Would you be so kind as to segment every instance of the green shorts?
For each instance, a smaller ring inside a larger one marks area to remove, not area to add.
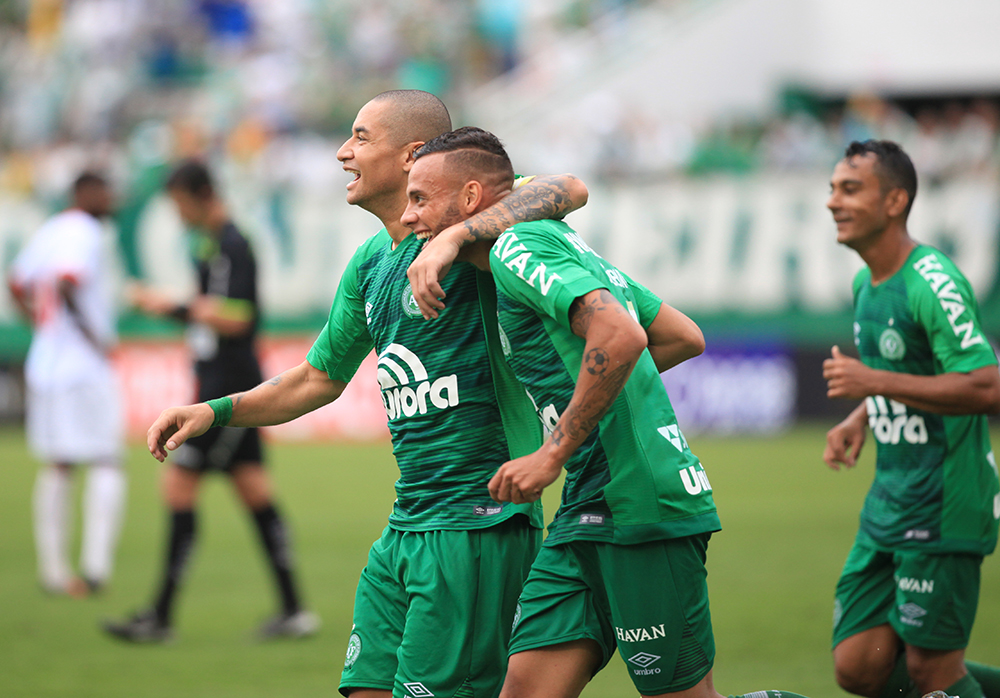
[[[396,697],[424,698],[462,695],[491,697],[499,693],[506,670],[508,641],[519,593],[541,542],[541,530],[530,526],[526,517],[519,515],[485,529],[409,532],[386,528],[381,538],[373,544],[357,588],[352,629],[339,691],[347,696],[349,690],[363,688],[391,690]]]
[[[884,552],[858,539],[850,552],[837,585],[834,614],[833,646],[858,633],[888,622],[905,643],[924,649],[953,650],[965,648],[968,644],[978,604],[982,556],[971,554],[927,554],[915,551]]]
[[[604,655],[600,669],[608,663],[617,645],[637,689],[645,696],[688,689],[700,682],[712,668],[715,653],[710,614],[705,564],[709,534],[701,534],[628,546],[588,541],[573,541],[541,549],[520,597],[510,648],[510,654],[582,639],[596,640]]]

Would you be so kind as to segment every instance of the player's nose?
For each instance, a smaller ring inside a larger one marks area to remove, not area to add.
[[[411,228],[418,222],[418,218],[412,207],[408,205],[401,217],[400,222],[404,225]]]
[[[351,142],[351,139],[349,139],[343,143],[338,150],[336,156],[339,161],[345,162],[353,157],[353,152],[350,146]]]

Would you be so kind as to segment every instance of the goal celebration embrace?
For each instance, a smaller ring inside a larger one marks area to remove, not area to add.
[[[0,516],[0,698],[845,698],[1000,698],[1000,470],[993,441],[1000,433],[1000,10],[997,0],[723,0],[182,0],[22,0],[0,4]]]

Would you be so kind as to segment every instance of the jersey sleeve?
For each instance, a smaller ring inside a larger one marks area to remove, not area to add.
[[[936,360],[946,372],[967,372],[997,363],[997,358],[982,329],[977,304],[970,284],[956,267],[950,266],[936,276],[925,279],[917,275],[908,286],[909,304],[916,320],[924,329]]]
[[[325,371],[332,380],[349,382],[368,353],[372,351],[374,343],[368,330],[365,303],[358,284],[358,268],[364,245],[351,259],[341,278],[326,324],[307,355],[307,361],[315,368]]]
[[[490,266],[498,289],[539,313],[553,318],[566,329],[570,329],[569,309],[575,299],[597,289],[608,288],[608,282],[595,276],[580,260],[580,252],[549,228],[537,223],[524,223],[514,226],[498,238],[490,253]]]
[[[643,328],[647,329],[656,317],[663,302],[659,297],[643,285],[635,281],[625,273],[621,272],[626,281],[635,299],[636,306],[635,308],[637,319]]]

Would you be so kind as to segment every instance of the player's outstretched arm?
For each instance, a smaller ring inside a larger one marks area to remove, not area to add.
[[[660,308],[653,321],[646,330],[649,351],[657,368],[661,373],[676,365],[701,354],[705,349],[704,335],[696,323],[684,314],[662,302]]]
[[[536,453],[505,463],[489,483],[490,495],[497,501],[528,502],[539,498],[543,489],[556,480],[563,466],[584,441],[618,397],[647,343],[646,332],[607,289],[597,289],[575,300],[570,310],[569,317],[573,333],[586,340],[583,360],[571,401],[560,417],[549,440]]]
[[[224,425],[240,427],[258,427],[285,423],[331,402],[340,396],[346,386],[343,382],[333,380],[323,371],[305,362],[259,385],[251,390],[229,396],[232,402],[232,416]],[[213,424],[217,415],[208,403],[170,408],[162,412],[147,432],[147,445],[151,454],[162,462],[170,451],[175,450],[188,439],[205,433]]]
[[[865,403],[861,403],[847,418],[827,432],[823,458],[825,462],[831,469],[839,471],[841,464],[849,468],[854,467],[867,435],[867,412]]]
[[[437,318],[438,311],[444,308],[443,299],[445,295],[440,284],[463,248],[472,243],[495,240],[508,228],[518,223],[546,219],[558,219],[584,206],[590,196],[587,187],[581,180],[571,174],[534,176],[496,203],[464,221],[446,228],[426,244],[407,272],[415,299],[425,319]]]
[[[843,354],[835,345],[830,358],[824,361],[823,374],[828,383],[828,397],[858,399],[876,395],[881,395],[913,407],[935,413],[949,415],[978,414],[994,414],[1000,412],[1000,372],[995,365],[983,367],[966,373],[951,372],[928,376],[878,370],[867,367],[861,361]]]

